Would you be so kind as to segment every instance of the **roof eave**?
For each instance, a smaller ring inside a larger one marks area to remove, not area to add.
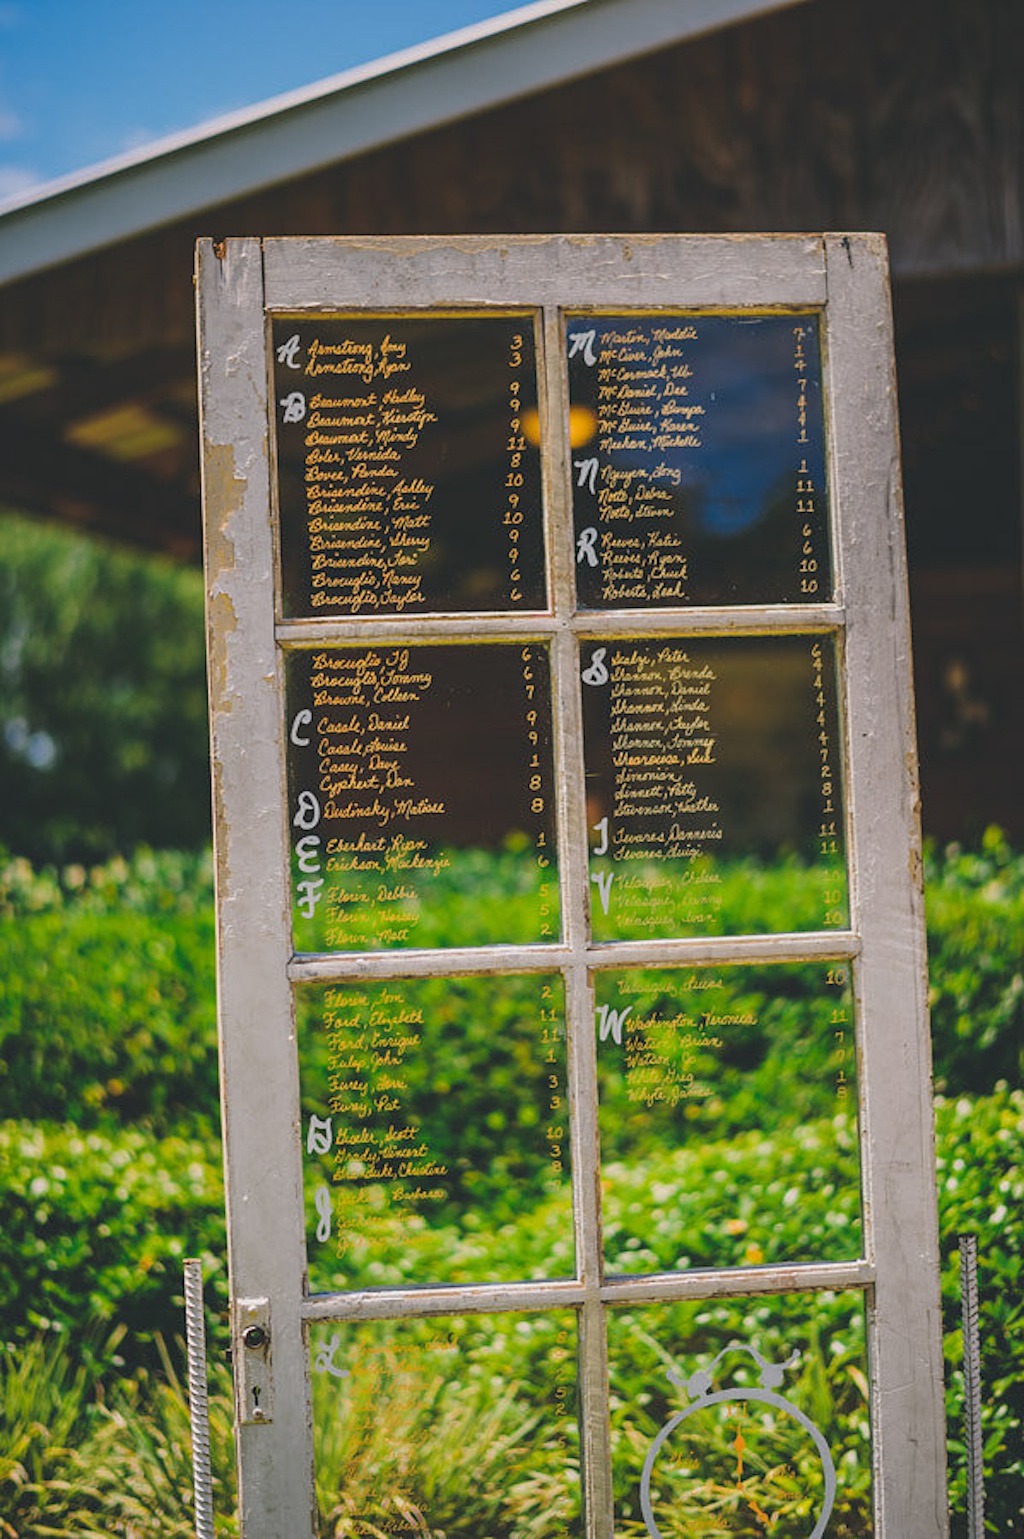
[[[54,185],[0,212],[0,283],[7,283],[186,217],[532,93],[802,0],[539,0],[535,4],[272,101]]]

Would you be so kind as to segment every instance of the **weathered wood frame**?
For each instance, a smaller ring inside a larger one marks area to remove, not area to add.
[[[887,264],[880,236],[790,237],[616,237],[252,239],[200,244],[198,266],[202,434],[218,914],[218,988],[241,1511],[244,1539],[297,1539],[316,1530],[307,1334],[311,1322],[571,1306],[578,1310],[587,1538],[613,1535],[605,1364],[605,1314],[610,1303],[856,1288],[867,1295],[876,1533],[882,1539],[940,1539],[947,1531],[939,1274],[915,745]],[[562,970],[566,983],[577,1262],[574,1280],[310,1296],[306,1282],[298,1087],[292,985],[303,980]],[[434,638],[535,640],[551,646],[564,938],[555,945],[294,957],[291,944],[283,687],[283,653],[319,643]],[[551,607],[545,614],[440,615],[413,619],[281,620],[276,564],[267,327],[274,312],[411,311],[434,307],[535,309],[543,320],[542,424]],[[597,1127],[592,970],[645,963],[850,959],[856,978],[865,1255],[858,1261],[604,1278],[596,1187]],[[850,930],[768,936],[590,944],[587,933],[587,849],[582,770],[578,643],[626,629],[630,635],[834,634],[839,644],[851,899]],[[822,318],[835,584],[832,603],[590,614],[574,612],[571,505],[564,433],[567,387],[560,328],[563,309],[818,310]],[[257,1325],[270,1343],[247,1347],[242,1334]]]

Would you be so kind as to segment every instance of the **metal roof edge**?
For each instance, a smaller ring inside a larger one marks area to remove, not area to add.
[[[0,206],[0,285],[40,271],[234,199],[597,70],[803,0],[536,0],[531,4],[160,141],[146,149],[104,163]]]

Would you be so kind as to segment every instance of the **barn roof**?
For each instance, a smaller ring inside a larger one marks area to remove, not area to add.
[[[536,0],[531,4],[180,133],[0,204],[0,283],[10,281],[398,141],[750,17],[782,8],[799,0]]]
[[[1024,260],[1024,39],[1019,0],[869,0],[779,4],[771,0],[536,0],[517,11],[312,86],[51,185],[0,207],[0,503],[194,560],[200,548],[192,267],[197,236],[880,229],[887,232],[898,277],[1018,270]],[[971,316],[942,334],[970,339]],[[963,374],[960,357],[950,354],[944,378]]]

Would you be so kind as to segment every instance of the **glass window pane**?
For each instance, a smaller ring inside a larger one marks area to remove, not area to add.
[[[278,317],[273,326],[275,411],[284,614],[291,616],[385,615],[443,611],[540,609],[546,605],[542,539],[535,324],[533,315],[433,317],[394,314],[386,316]]]
[[[565,322],[571,408],[570,428],[578,601],[581,609],[821,601],[832,595],[818,317],[811,313],[778,315],[569,315]]]
[[[550,680],[547,650],[537,644],[319,649],[286,658],[295,949],[305,952],[541,942],[558,938],[559,910],[553,815]]]
[[[522,1280],[574,1274],[563,984],[559,975],[473,976],[303,987],[297,990],[308,1261],[311,1284],[316,1291]]]
[[[686,1539],[771,1534],[774,1539],[807,1539],[820,1534],[866,1539],[874,1532],[871,1508],[871,1458],[863,1297],[856,1293],[823,1294],[652,1305],[611,1312],[609,1330],[616,1539]]]
[[[447,1539],[512,1539],[579,1539],[582,1534],[576,1413],[576,1331],[574,1314],[563,1310],[544,1316],[504,1315],[351,1325],[319,1324],[310,1331],[317,1491],[322,1532],[354,1539],[443,1535]]]
[[[857,1259],[862,1252],[853,999],[848,963],[836,962],[602,972],[595,974],[605,1264],[611,1273],[649,1273],[682,1269]]]
[[[591,926],[594,940],[807,930],[849,923],[834,643],[826,637],[765,636],[754,638],[585,641],[581,663],[591,864]]]

